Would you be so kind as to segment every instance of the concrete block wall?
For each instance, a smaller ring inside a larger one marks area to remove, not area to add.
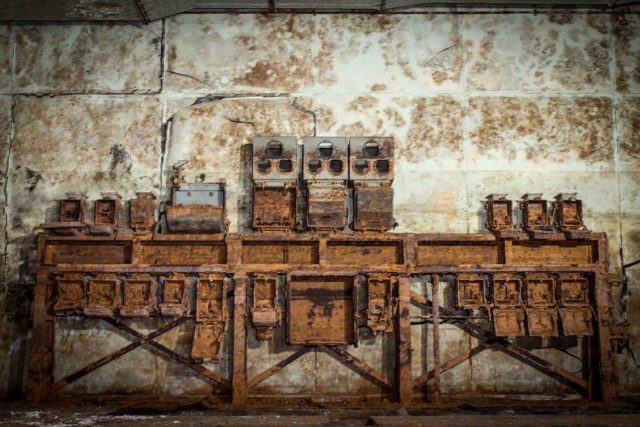
[[[55,200],[70,192],[84,192],[93,200],[103,192],[118,192],[126,201],[140,191],[152,191],[167,200],[172,163],[188,159],[187,179],[228,180],[228,213],[232,231],[248,231],[250,209],[249,143],[255,135],[388,135],[396,138],[395,214],[399,232],[484,232],[483,198],[491,192],[507,193],[515,199],[527,192],[542,192],[550,198],[559,192],[577,191],[583,200],[588,228],[608,233],[610,270],[617,272],[640,257],[640,16],[636,14],[551,14],[526,12],[513,14],[301,15],[181,15],[147,25],[0,25],[0,173],[3,190],[0,195],[5,221],[0,237],[3,259],[0,394],[20,394],[24,389],[24,367],[28,359],[30,298],[34,281],[34,238],[37,225],[55,217]],[[212,386],[143,347],[64,390],[79,393],[211,393]],[[504,355],[488,351],[471,362],[466,362],[443,376],[443,391],[458,393],[566,394],[568,390]],[[311,352],[264,383],[259,392],[358,394],[377,391],[323,352]],[[67,319],[59,321],[56,379],[116,349],[125,342],[112,329],[90,320]],[[278,332],[272,343],[249,342],[249,375],[255,374],[294,351]],[[640,267],[625,269],[628,280],[627,312],[632,325],[631,350],[640,356]],[[353,352],[387,373],[393,372],[393,342],[382,336],[368,338]],[[640,371],[629,351],[617,356],[623,393],[640,393]],[[443,358],[467,350],[476,344],[455,329],[444,326]],[[429,346],[427,328],[415,327],[414,373],[419,376],[430,363],[423,350]],[[164,344],[189,351],[189,324],[162,339]],[[553,350],[538,351],[572,372],[580,368],[572,356]],[[140,330],[155,329],[161,319],[135,323]],[[228,356],[215,369],[228,374]]]

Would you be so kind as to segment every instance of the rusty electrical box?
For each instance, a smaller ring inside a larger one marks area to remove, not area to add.
[[[251,316],[252,322],[256,330],[256,338],[261,341],[273,339],[273,329],[281,324],[282,318],[282,312],[279,305],[279,285],[277,275],[254,274],[253,279]]]
[[[393,190],[391,186],[394,176],[394,149],[393,138],[387,137],[374,137],[370,138],[352,137],[349,142],[350,147],[349,164],[349,177],[353,184],[354,193],[353,198],[354,202],[353,213],[353,229],[357,231],[386,231],[392,229],[395,225],[393,214]]]
[[[86,219],[86,212],[87,204],[85,195],[79,195],[75,197],[70,197],[67,199],[61,200],[59,204],[59,222],[73,222],[84,223]]]
[[[222,233],[226,231],[227,223],[225,215],[225,181],[210,183],[185,183],[182,174],[186,162],[181,162],[174,166],[175,174],[172,183],[172,204],[164,208],[168,232],[184,233],[188,232],[211,233]]]
[[[169,317],[179,317],[188,315],[190,311],[189,298],[190,288],[190,284],[186,277],[180,273],[172,273],[163,279],[162,296],[162,302],[158,305],[161,315]]]
[[[577,198],[577,193],[561,193],[556,196],[556,200],[553,204],[555,213],[555,224],[558,229],[566,234],[571,238],[576,239],[587,237],[590,233],[583,221],[583,216],[582,201]]]
[[[119,307],[121,302],[121,282],[117,275],[110,273],[98,273],[95,277],[88,282],[88,300],[87,304],[84,308],[84,315],[96,317],[114,317],[116,311]]]
[[[510,273],[497,273],[493,275],[492,284],[492,294],[491,292],[493,307],[492,312],[494,329],[497,336],[503,336],[516,337],[525,335],[525,312],[522,307],[521,290],[521,280],[519,275]]]
[[[123,317],[137,317],[141,318],[148,317],[157,310],[157,290],[158,284],[149,274],[143,273],[132,273],[124,280],[123,287],[123,303],[118,314]]]
[[[463,309],[477,309],[486,305],[485,292],[485,280],[480,274],[463,274],[465,273],[457,275],[455,282],[456,294],[456,306]]]
[[[297,224],[296,211],[298,192],[298,143],[296,137],[255,137],[253,143],[253,229],[260,231],[283,231],[295,229]]]
[[[367,294],[368,298],[367,305],[367,325],[372,332],[374,336],[381,332],[389,333],[393,332],[394,324],[394,319],[397,307],[397,299],[396,295],[397,279],[394,275],[380,274],[372,274],[367,277]]]
[[[76,273],[67,273],[55,278],[56,290],[56,301],[54,305],[54,312],[59,315],[72,314],[83,310],[86,304],[86,295],[85,297],[86,281],[82,274]]]
[[[200,274],[196,283],[196,321],[191,352],[192,359],[199,361],[209,361],[218,362],[223,348],[224,336],[228,320],[227,299],[227,282],[223,274]]]
[[[319,345],[344,345],[356,342],[357,329],[355,324],[356,320],[355,312],[357,292],[355,283],[358,277],[352,276],[292,276],[288,282],[287,315],[288,340],[290,344]]]
[[[307,213],[306,224],[309,229],[319,231],[340,231],[346,226],[347,213],[346,198],[347,191],[346,184],[349,174],[348,139],[340,137],[310,137],[304,139],[304,164],[303,177],[306,184],[307,196]]]
[[[120,225],[120,213],[121,203],[118,195],[103,195],[104,199],[96,200],[94,204],[94,223],[89,228],[91,234],[96,235],[109,236],[115,234]]]
[[[553,239],[558,237],[555,231],[551,215],[548,210],[548,204],[547,200],[543,199],[541,193],[526,193],[522,198],[519,205],[522,211],[522,228],[529,233],[532,238],[537,239]]]
[[[154,194],[149,192],[136,193],[136,199],[129,200],[129,226],[137,233],[147,233],[153,231],[156,224],[155,214],[156,210],[156,198]]]
[[[564,335],[569,336],[588,336],[593,334],[592,315],[589,296],[589,280],[579,273],[561,273],[558,280],[559,293],[558,300],[561,306],[559,310]]]
[[[491,194],[486,198],[485,206],[487,213],[487,219],[486,228],[494,233],[497,237],[507,239],[517,237],[518,231],[514,224],[513,217],[513,205],[511,200],[509,200],[505,194]]]

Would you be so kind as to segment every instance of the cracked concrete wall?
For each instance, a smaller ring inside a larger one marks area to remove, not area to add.
[[[617,272],[640,258],[640,18],[636,14],[448,14],[425,15],[181,15],[147,25],[0,25],[0,148],[5,226],[0,236],[3,250],[2,329],[0,336],[0,394],[22,393],[29,345],[29,310],[34,277],[34,237],[37,225],[55,217],[55,199],[77,190],[94,199],[102,192],[117,192],[126,200],[139,191],[152,191],[167,200],[172,163],[187,159],[186,178],[227,179],[230,230],[248,231],[250,210],[250,143],[254,135],[388,135],[396,138],[395,214],[399,232],[484,232],[483,198],[491,192],[508,193],[514,200],[526,192],[543,192],[549,198],[559,192],[577,191],[584,201],[586,222],[589,229],[608,232],[611,270]],[[77,393],[209,394],[215,389],[191,372],[143,348],[79,380],[65,391]],[[571,395],[571,391],[505,355],[488,351],[443,375],[443,392],[456,393]],[[375,395],[379,390],[322,352],[311,352],[257,387],[258,393]],[[102,357],[127,342],[119,333],[93,320],[61,319],[58,323],[55,379]],[[640,371],[631,352],[640,355],[640,264],[623,269],[628,279],[626,306],[632,329],[631,350],[616,356],[623,393],[640,393]],[[271,342],[248,341],[248,368],[250,377],[297,350],[285,344],[282,329]],[[349,350],[386,374],[394,373],[393,342],[387,336],[370,337],[365,332],[360,346]],[[477,343],[453,327],[443,324],[442,360],[473,348]],[[428,327],[414,327],[414,375],[420,375],[430,368]],[[565,352],[543,348],[535,352],[572,372],[580,369],[573,346]],[[191,325],[187,324],[160,339],[163,344],[188,353]],[[155,329],[162,320],[130,323],[142,332]],[[229,353],[214,370],[229,375]]]

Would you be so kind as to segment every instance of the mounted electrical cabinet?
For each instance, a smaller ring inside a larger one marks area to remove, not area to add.
[[[394,151],[393,138],[389,137],[350,137],[349,173],[354,189],[354,204],[353,229],[357,231],[386,231],[392,229],[396,223],[393,217],[393,190],[392,185],[394,174],[394,162],[393,155]]]
[[[169,232],[178,233],[192,232],[207,233],[226,233],[227,223],[225,216],[225,181],[206,183],[185,183],[182,174],[182,170],[186,162],[182,162],[174,166],[175,174],[173,178],[172,197],[172,204],[165,209],[167,228]]]
[[[293,230],[297,227],[296,211],[298,192],[298,176],[297,137],[255,137],[253,143],[253,213],[252,224],[254,229],[260,231],[276,231]]]
[[[347,214],[346,197],[347,191],[346,184],[349,175],[348,164],[348,139],[341,137],[310,137],[304,139],[304,163],[303,178],[306,185],[307,195],[307,209],[306,224],[309,229],[319,231],[340,231],[346,226]]]

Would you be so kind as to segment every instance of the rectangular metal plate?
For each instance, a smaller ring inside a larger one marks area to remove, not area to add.
[[[289,344],[321,345],[326,344],[350,344],[354,342],[354,277],[348,276],[299,276],[291,278],[288,284],[288,312],[287,319]]]

